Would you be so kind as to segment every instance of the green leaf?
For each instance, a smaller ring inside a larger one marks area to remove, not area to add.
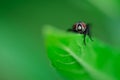
[[[119,60],[120,60],[120,51],[119,51],[109,46],[111,45],[106,44],[101,41],[94,38],[94,41],[91,41],[87,35],[86,40],[86,45],[87,43],[86,47],[83,42],[83,35],[79,34],[69,33],[71,32],[64,31],[57,29],[54,28],[50,26],[45,26],[45,27],[43,30],[44,35],[45,39],[45,43],[48,55],[49,58],[51,63],[58,72],[62,75],[68,80],[113,80],[120,79],[120,73],[119,75],[120,69],[119,71],[120,63],[116,61]]]

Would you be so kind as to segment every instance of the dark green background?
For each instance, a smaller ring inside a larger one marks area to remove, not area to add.
[[[59,80],[63,78],[54,70],[49,62],[44,45],[44,40],[42,34],[42,28],[46,25],[50,25],[55,26],[61,29],[65,30],[71,27],[75,22],[80,21],[84,21],[87,23],[91,23],[92,27],[92,32],[93,36],[100,39],[109,44],[113,46],[117,46],[119,49],[120,41],[120,5],[120,1],[118,0],[38,0],[28,0],[30,1],[24,0],[10,0],[6,1],[0,1],[0,75],[1,80],[53,80]]]

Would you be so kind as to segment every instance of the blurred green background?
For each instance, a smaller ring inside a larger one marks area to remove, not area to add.
[[[65,30],[71,27],[74,23],[79,21],[83,21],[87,23],[91,23],[92,27],[92,33],[94,37],[98,38],[111,45],[119,48],[120,46],[120,1],[118,0],[27,0],[1,0],[0,3],[0,80],[59,80],[63,79],[52,67],[47,57],[46,51],[44,45],[44,40],[42,34],[42,30],[43,26],[48,24],[59,28]]]

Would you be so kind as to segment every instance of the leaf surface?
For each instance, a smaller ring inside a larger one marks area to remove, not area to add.
[[[49,59],[50,59],[51,63],[57,71],[65,77],[66,77],[67,80],[114,80],[119,79],[119,75],[117,73],[119,73],[119,70],[116,74],[115,69],[113,68],[120,66],[120,65],[118,62],[115,67],[114,65],[116,61],[116,57],[120,56],[120,52],[116,50],[108,45],[100,41],[101,40],[94,39],[94,41],[92,41],[88,38],[90,37],[86,37],[86,45],[87,43],[86,47],[83,42],[83,35],[79,34],[76,34],[60,30],[54,28],[50,26],[46,26],[43,30],[44,31],[45,43]]]

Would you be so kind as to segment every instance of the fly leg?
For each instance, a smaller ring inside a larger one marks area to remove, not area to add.
[[[91,28],[89,24],[87,24],[87,30],[86,28],[87,32],[86,30],[88,37],[89,35],[90,40],[93,41],[92,37],[91,36],[90,28]]]
[[[87,34],[86,33],[85,31],[84,36],[84,40],[83,41],[86,46],[86,40],[85,39]]]

